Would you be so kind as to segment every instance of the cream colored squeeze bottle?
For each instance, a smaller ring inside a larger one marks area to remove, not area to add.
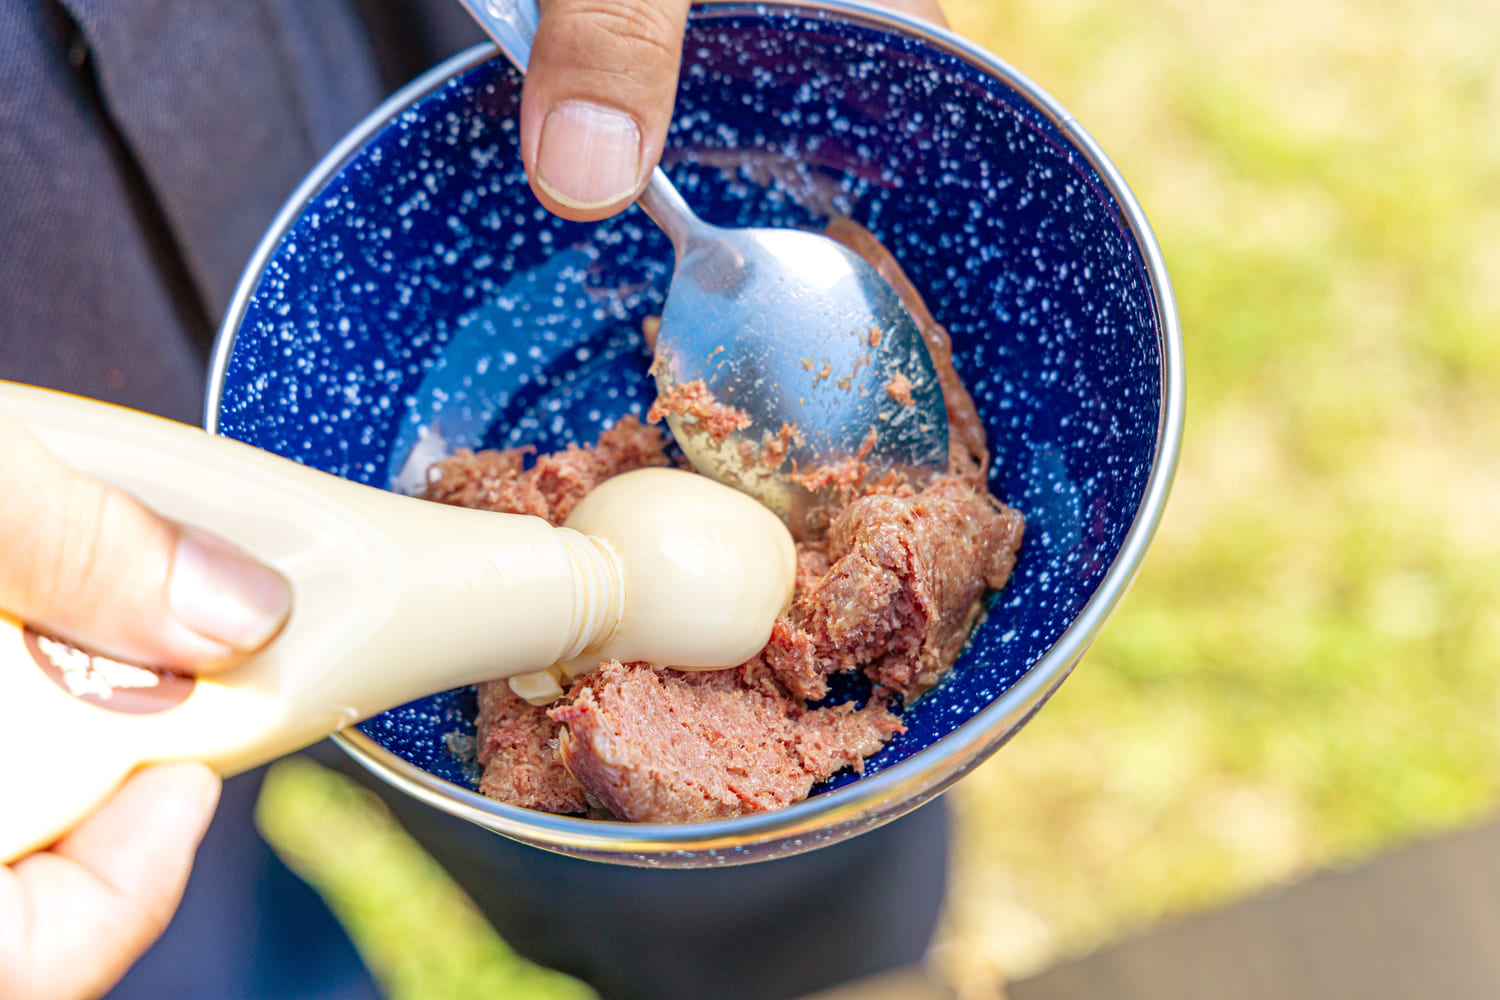
[[[356,484],[195,428],[69,395],[0,382],[0,409],[18,419],[73,467],[128,489],[160,514],[221,534],[284,573],[295,590],[294,610],[284,632],[260,654],[213,678],[174,677],[95,657],[0,615],[0,864],[48,844],[102,803],[133,769],[148,763],[196,758],[228,776],[297,749],[352,723],[430,693],[491,679],[527,674],[580,658],[643,660],[683,668],[715,669],[743,662],[761,648],[790,599],[795,572],[794,544],[782,523],[758,502],[703,477],[671,469],[646,469],[613,478],[595,490],[561,529],[534,517],[476,511],[432,503]]]

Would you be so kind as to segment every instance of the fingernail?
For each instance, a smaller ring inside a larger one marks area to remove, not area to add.
[[[585,209],[610,205],[632,194],[636,189],[641,173],[641,131],[635,120],[628,115],[587,102],[570,101],[554,106],[545,120],[539,142],[537,169],[539,185],[555,199],[571,207]]]
[[[291,587],[281,575],[221,538],[184,528],[176,546],[168,597],[171,613],[179,623],[200,636],[242,652],[259,648],[280,630],[291,609]]]

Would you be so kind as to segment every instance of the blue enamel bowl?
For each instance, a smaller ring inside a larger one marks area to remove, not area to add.
[[[372,772],[432,805],[541,848],[618,863],[684,867],[735,864],[805,851],[880,825],[931,799],[1001,746],[1063,681],[1127,589],[1160,518],[1178,455],[1183,401],[1180,331],[1161,254],[1137,202],[1097,145],[1057,103],[1001,60],[948,32],[858,3],[826,1],[787,6],[714,3],[694,10],[665,168],[693,206],[713,224],[817,227],[837,212],[863,223],[895,254],[955,341],[955,355],[987,427],[994,456],[993,491],[1026,514],[1028,533],[1013,582],[997,596],[948,680],[904,710],[905,732],[869,761],[862,777],[842,773],[787,810],[706,824],[674,826],[591,821],[512,808],[476,794],[472,761],[473,691],[446,692],[383,714],[337,737]],[[449,447],[586,444],[623,413],[643,413],[653,397],[639,321],[661,308],[673,260],[669,244],[636,209],[597,225],[561,222],[533,202],[518,155],[519,76],[504,57],[485,47],[458,56],[394,95],[336,148],[293,196],[248,267],[218,340],[207,419],[210,429],[350,479],[390,488],[417,467],[436,430]]]

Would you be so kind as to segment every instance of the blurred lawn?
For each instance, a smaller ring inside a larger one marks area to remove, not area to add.
[[[1493,0],[1259,0],[945,0],[956,28],[1000,54],[1060,99],[1101,142],[1140,198],[1161,240],[1176,287],[1188,346],[1188,423],[1183,464],[1162,531],[1138,583],[1096,647],[1049,707],[1005,750],[951,793],[960,818],[950,915],[935,959],[966,996],[1172,914],[1186,912],[1483,817],[1500,801],[1500,325],[1500,10]],[[267,793],[266,826],[334,898],[397,1000],[475,996],[571,997],[563,981],[522,971],[518,986],[495,989],[525,967],[465,909],[450,902],[450,887],[359,798],[315,771],[285,771]],[[347,822],[373,845],[366,862],[323,856],[298,831]],[[422,933],[427,912],[461,911],[460,931]]]
[[[941,965],[971,995],[996,974],[1018,975],[1152,922],[1484,816],[1500,794],[1500,573],[1500,50],[1500,6],[1486,0],[1265,0],[1249,4],[1209,0],[947,0],[956,26],[1043,84],[1100,140],[1140,198],[1163,245],[1179,299],[1187,347],[1189,400],[1183,464],[1162,531],[1135,588],[1092,652],[1051,705],[1006,749],[952,793],[961,815],[957,872]]]

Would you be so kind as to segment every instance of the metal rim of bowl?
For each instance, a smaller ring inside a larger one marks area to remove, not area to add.
[[[1183,426],[1184,380],[1181,334],[1173,293],[1161,250],[1138,202],[1100,146],[1057,101],[1004,60],[945,28],[857,0],[777,0],[769,5],[794,14],[840,18],[856,24],[904,34],[960,58],[1013,87],[1070,140],[1104,182],[1140,252],[1152,282],[1162,360],[1161,409],[1150,479],[1124,543],[1086,606],[1047,652],[1001,696],[946,736],[883,771],[780,810],[707,823],[679,825],[597,821],[544,813],[507,805],[445,781],[407,762],[352,726],[332,737],[362,766],[418,800],[493,831],[547,849],[621,863],[670,863],[670,855],[709,855],[726,864],[735,864],[742,849],[790,844],[790,853],[819,844],[818,832],[880,825],[931,799],[998,749],[1054,692],[1088,648],[1133,581],[1161,519],[1178,461]],[[497,53],[495,45],[484,43],[453,56],[397,91],[348,133],[318,164],[286,202],[245,268],[218,334],[210,368],[204,425],[216,434],[225,373],[236,334],[265,266],[307,202],[379,131],[421,97]],[[767,12],[767,5],[734,0],[711,0],[694,8],[697,17]]]

